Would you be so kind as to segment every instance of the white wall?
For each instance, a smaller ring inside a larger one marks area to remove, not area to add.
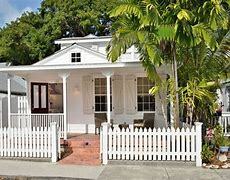
[[[2,99],[3,95],[1,93],[0,95],[0,129],[2,126]]]
[[[94,77],[106,77],[102,75],[103,69],[97,69],[91,70],[75,70],[71,72],[67,80],[67,115],[69,132],[76,132],[81,133],[86,131],[89,132],[94,132],[95,128],[94,123],[95,125],[94,118],[94,113],[90,114],[84,114],[83,109],[83,102],[82,91],[83,93],[82,84],[82,80],[83,76],[87,75],[91,75]],[[28,82],[37,82],[58,83],[62,83],[62,79],[57,75],[60,73],[53,74],[55,73],[47,72],[45,75],[44,72],[35,72],[28,77]],[[133,114],[127,114],[126,109],[127,104],[124,101],[124,112],[121,114],[117,114],[115,115],[112,111],[111,117],[114,121],[114,123],[119,124],[126,122],[127,123],[133,123],[133,119],[143,119],[143,112],[137,112],[137,111]],[[141,68],[134,68],[136,69],[128,68],[122,68],[118,69],[113,69],[114,74],[118,75],[122,75],[123,79],[123,84],[124,82],[123,88],[125,87],[125,83],[124,79],[126,75],[132,74],[138,77],[141,76],[146,76],[144,70]],[[156,97],[156,109],[155,124],[157,127],[161,127],[164,125],[163,120],[162,110],[158,100]],[[124,89],[124,97],[126,96]],[[118,97],[112,97],[115,98],[120,98]],[[166,105],[165,110],[166,112]]]
[[[94,131],[94,113],[90,114],[84,114],[83,111],[82,84],[82,78],[85,74],[71,74],[71,75],[68,80],[68,102],[67,109],[68,111],[69,129],[70,132],[76,132],[82,131],[79,129],[86,128],[85,123],[88,127],[89,125],[89,132]],[[111,119],[113,119],[115,124],[120,124],[125,122],[128,124],[132,124],[134,119],[142,119],[143,117],[143,112],[140,112],[136,111],[136,113],[129,115],[126,111],[127,102],[124,102],[124,112],[121,114],[117,114],[111,113]],[[165,126],[163,116],[162,109],[158,96],[156,96],[156,102],[155,123],[156,127],[161,127]],[[118,74],[123,76],[124,79],[125,75],[132,73],[130,72],[123,72],[123,73]],[[166,93],[161,93],[162,98],[165,99],[166,97]],[[167,117],[167,110],[166,106],[163,107]],[[145,76],[145,74],[140,74],[140,73],[136,75],[139,76]],[[98,74],[93,76],[99,76],[104,77],[103,75]],[[124,93],[124,97],[126,96],[125,91],[123,91]],[[116,98],[120,98],[118,97],[113,97],[112,99]],[[124,87],[125,85],[125,81],[123,81],[124,83]],[[134,73],[135,75],[135,72],[131,72]]]
[[[38,64],[43,65],[58,65],[75,64],[79,64],[106,63],[112,63],[107,60],[105,48],[106,48],[106,42],[96,43],[84,43],[79,46],[76,45],[72,47],[68,50],[64,50],[47,58],[43,61],[38,62]],[[118,60],[118,62],[135,62],[139,61],[139,56],[136,51],[134,47],[130,47],[125,54],[121,55],[121,56]],[[81,53],[81,62],[72,63],[71,60],[71,53]],[[92,46],[97,46],[97,49],[95,54],[92,50],[91,52]],[[81,46],[84,46],[83,49]]]
[[[221,102],[224,106],[223,107],[223,112],[227,112],[228,111],[228,107],[230,102],[228,101],[230,101],[229,96],[230,98],[230,83],[225,83],[227,84],[223,84],[220,91],[218,88],[217,93],[219,98],[218,101],[219,105]]]
[[[8,99],[6,94],[0,94],[0,127],[7,127],[8,125]],[[11,112],[13,113],[17,113],[18,109],[18,100],[17,96],[12,95],[11,98]]]

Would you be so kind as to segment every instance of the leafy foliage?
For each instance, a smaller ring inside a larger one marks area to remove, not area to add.
[[[201,157],[203,162],[206,163],[210,163],[211,162],[213,157],[214,157],[214,153],[210,148],[208,144],[204,144],[202,147]]]
[[[75,0],[43,0],[40,7],[37,12],[30,12],[25,13],[15,21],[8,24],[0,30],[0,61],[6,61],[11,62],[15,65],[26,64],[31,64],[36,62],[53,53],[56,49],[53,43],[55,40],[63,37],[84,36],[90,33],[98,35],[107,35],[110,33],[111,19],[108,14],[118,2],[115,0],[93,0],[95,1],[87,0],[83,1]]]
[[[172,1],[166,0],[162,1],[154,0],[143,0],[139,1],[135,0],[125,0],[114,9],[111,13],[111,17],[116,19],[113,25],[113,35],[107,49],[108,53],[108,59],[114,62],[118,59],[120,55],[133,45],[135,46],[140,54],[140,60],[148,75],[149,79],[156,81],[155,86],[150,92],[157,93],[165,86],[169,87],[170,94],[168,99],[173,100],[175,109],[174,116],[175,120],[179,121],[176,110],[179,110],[178,99],[178,93],[182,94],[180,100],[185,109],[191,109],[190,120],[194,117],[201,119],[208,116],[202,114],[198,107],[210,109],[209,112],[213,111],[213,108],[216,95],[213,93],[217,87],[219,78],[225,73],[229,74],[229,35],[226,34],[229,28],[229,0],[204,0],[200,1],[196,0],[190,1],[186,0],[178,1]],[[158,66],[173,64],[171,78],[165,81],[159,79],[156,69]],[[214,82],[213,86],[209,86],[210,82]],[[207,87],[199,85],[205,83]]]

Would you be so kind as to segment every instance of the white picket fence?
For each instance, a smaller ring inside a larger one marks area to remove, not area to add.
[[[57,161],[58,154],[60,153],[60,139],[58,136],[56,123],[52,123],[51,127],[45,128],[47,129],[36,128],[34,127],[33,129],[29,128],[0,128],[0,157],[11,157],[32,158],[51,158],[52,163]]]
[[[202,146],[201,129],[202,123],[197,122],[196,125],[191,128],[181,129],[167,128],[160,129],[134,128],[132,127],[124,129],[116,128],[112,129],[107,123],[103,123],[102,127],[101,138],[102,141],[101,146],[102,158],[103,164],[107,164],[107,160],[123,160],[156,161],[154,160],[163,161],[196,161],[196,166],[201,166],[201,150]]]

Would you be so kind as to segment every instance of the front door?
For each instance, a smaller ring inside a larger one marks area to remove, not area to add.
[[[31,112],[34,113],[48,113],[48,83],[31,83]]]

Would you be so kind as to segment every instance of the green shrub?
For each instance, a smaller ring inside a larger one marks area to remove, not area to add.
[[[222,126],[218,125],[216,127],[215,125],[214,132],[214,143],[217,148],[219,148],[221,145],[224,138],[224,135]]]
[[[214,157],[214,153],[210,148],[208,144],[204,144],[202,148],[201,157],[204,163],[210,163],[213,157]]]

